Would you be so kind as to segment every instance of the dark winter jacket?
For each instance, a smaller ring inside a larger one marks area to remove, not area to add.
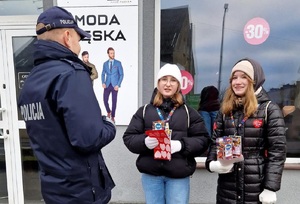
[[[172,130],[171,140],[179,140],[182,144],[182,151],[172,154],[171,161],[161,160],[155,160],[153,151],[147,148],[144,141],[147,136],[144,132],[152,129],[152,122],[161,120],[152,102],[146,106],[144,118],[143,113],[144,106],[139,108],[132,118],[130,123],[123,136],[124,143],[129,150],[134,153],[139,154],[136,163],[138,169],[141,173],[145,173],[157,176],[166,176],[172,178],[183,178],[192,175],[196,168],[196,162],[194,158],[205,152],[209,144],[210,140],[203,120],[196,110],[187,106],[189,115],[187,115],[187,111],[183,105],[177,108],[169,121],[169,125]],[[159,108],[166,118],[173,107],[173,103],[170,101],[165,101]],[[188,125],[188,116],[190,121]]]
[[[219,96],[219,92],[217,88],[213,86],[207,86],[202,89],[200,97],[200,101],[198,111],[205,111],[209,112],[214,111],[218,111],[220,108]]]
[[[217,192],[217,204],[259,204],[259,194],[265,189],[277,192],[280,189],[282,173],[286,156],[286,148],[285,125],[281,109],[275,104],[271,102],[265,111],[269,99],[263,87],[257,96],[259,105],[256,113],[247,119],[241,127],[234,127],[230,116],[219,113],[216,119],[216,127],[214,130],[212,145],[206,161],[206,167],[209,171],[209,164],[212,160],[216,160],[216,138],[219,137],[233,135],[237,130],[237,135],[242,136],[242,153],[244,157],[244,161],[235,164],[232,172],[225,174],[219,174]],[[243,110],[243,106],[233,111],[234,123],[239,125],[244,117]],[[261,67],[254,67],[254,74],[258,83],[265,79],[263,75],[255,75],[257,69],[261,69]],[[264,116],[266,112],[267,117]]]
[[[35,43],[36,49],[34,55],[35,65],[25,82],[24,86],[20,94],[18,103],[23,117],[25,121],[32,148],[40,166],[40,175],[42,195],[46,203],[59,204],[71,204],[75,203],[88,204],[94,203],[101,204],[109,201],[114,183],[107,169],[101,153],[102,148],[113,140],[115,136],[116,130],[113,124],[103,120],[101,116],[101,111],[94,93],[88,69],[78,57],[68,49],[56,42],[39,40]]]

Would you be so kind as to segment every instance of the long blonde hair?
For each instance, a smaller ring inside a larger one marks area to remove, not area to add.
[[[171,98],[172,102],[173,102],[175,107],[178,107],[184,103],[183,97],[181,93],[180,94],[179,89]],[[154,98],[153,103],[154,106],[160,106],[163,102],[163,96],[158,90]]]
[[[245,96],[241,97],[236,96],[232,89],[231,85],[232,81],[232,76],[230,79],[230,85],[227,89],[224,96],[221,107],[221,110],[223,114],[228,115],[236,108],[241,104],[243,105],[244,109],[244,115],[245,117],[249,117],[255,113],[257,109],[258,104],[257,99],[254,93],[254,82],[250,77],[246,75],[246,77],[249,83],[246,91]]]

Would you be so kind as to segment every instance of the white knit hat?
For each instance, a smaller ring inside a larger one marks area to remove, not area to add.
[[[157,85],[159,80],[159,79],[165,76],[172,76],[177,79],[180,85],[181,88],[182,86],[182,77],[181,72],[178,66],[174,64],[170,64],[168,63],[166,64],[162,67],[161,68],[158,73],[157,78]]]
[[[253,66],[248,60],[245,60],[241,61],[236,64],[235,65],[232,69],[231,73],[231,77],[235,71],[241,71],[245,73],[253,80],[254,80],[254,71]]]

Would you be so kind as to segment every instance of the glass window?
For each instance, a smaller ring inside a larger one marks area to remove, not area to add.
[[[0,0],[0,16],[19,15],[36,15],[40,14],[43,10],[43,0]]]
[[[197,0],[176,0],[172,1],[161,0],[161,63],[175,63],[192,75],[194,82],[193,87],[186,97],[188,104],[198,109],[199,96],[203,87],[211,85],[220,88],[221,97],[229,83],[229,78],[232,67],[237,60],[247,57],[257,60],[263,67],[266,78],[264,86],[272,101],[276,102],[282,109],[285,117],[287,138],[288,157],[300,157],[300,107],[300,60],[298,54],[300,50],[299,20],[300,16],[298,9],[300,5],[300,0],[291,0],[287,3],[279,0],[254,1],[250,0],[240,1],[229,0],[225,1]]]
[[[39,177],[38,170],[39,170],[38,163],[31,147],[29,137],[25,129],[19,129],[20,145],[21,151],[22,167],[23,177],[24,195],[25,203],[43,203],[40,187]],[[16,101],[18,99],[19,95],[25,81],[30,71],[32,70],[34,62],[33,57],[34,48],[34,44],[38,38],[31,36],[21,36],[19,37],[13,37],[12,42],[15,73]],[[19,108],[18,110],[18,121],[23,120]]]
[[[33,67],[33,60],[34,44],[37,40],[36,37],[27,37],[21,36],[23,37],[14,37],[13,40],[14,60],[15,74],[16,96],[16,100],[18,99],[19,95],[20,92],[27,77],[29,73]],[[18,110],[18,118],[19,120],[23,120],[22,116],[19,109]]]

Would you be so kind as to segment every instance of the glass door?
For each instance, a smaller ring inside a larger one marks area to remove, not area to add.
[[[9,203],[43,203],[42,196],[41,196],[37,162],[30,145],[28,136],[26,132],[25,124],[17,107],[17,98],[26,78],[33,67],[33,45],[36,40],[35,33],[33,29],[23,30],[8,30],[2,31],[2,55],[4,63],[0,74],[4,78],[1,81],[1,106],[4,111],[2,114],[2,125],[0,125],[0,132],[2,128],[5,160],[4,161],[6,169],[6,179],[3,175],[3,180],[7,179],[7,195],[5,195],[5,190],[1,191],[5,183],[6,182],[0,182],[0,196],[5,197],[6,196]],[[0,179],[2,181],[1,168],[1,140],[0,143]]]
[[[14,202],[14,194],[16,194],[16,191],[13,191],[13,181],[14,179],[12,175],[7,172],[12,172],[13,164],[14,163],[10,161],[11,157],[12,159],[10,149],[8,148],[9,144],[7,144],[13,140],[8,139],[8,134],[9,132],[7,112],[6,89],[4,73],[4,67],[8,66],[6,61],[5,63],[6,54],[4,46],[1,46],[0,53],[0,203],[6,203],[10,200],[9,204]],[[4,32],[0,30],[0,45],[4,45],[5,39]]]
[[[1,87],[0,89],[0,203],[7,203],[8,201],[7,179],[6,170],[6,164],[4,144],[4,140],[6,137],[4,133],[5,128],[6,130],[6,125],[4,125],[2,114],[6,110],[2,107],[1,98]],[[0,77],[0,82],[2,85],[2,80]]]

